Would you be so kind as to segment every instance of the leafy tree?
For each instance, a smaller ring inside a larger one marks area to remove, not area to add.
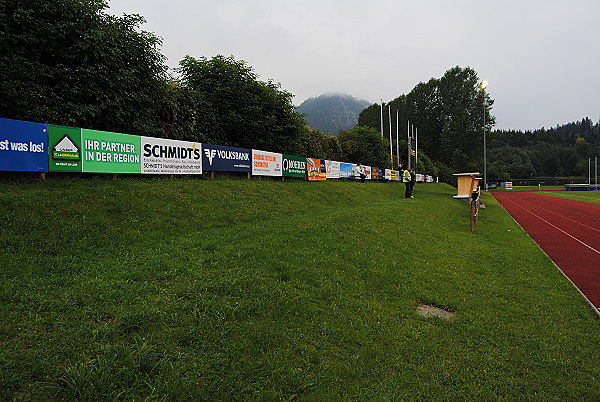
[[[509,173],[515,179],[531,177],[531,174],[541,177],[572,176],[577,175],[587,177],[587,170],[588,158],[593,157],[600,154],[600,124],[593,124],[589,118],[585,118],[580,121],[563,125],[548,129],[543,128],[532,131],[500,130],[494,131],[489,144],[490,165],[498,174]],[[523,151],[529,155],[529,161],[523,160],[519,162],[525,164],[521,170],[515,172],[517,162],[513,160],[513,154],[522,155]],[[532,164],[532,168],[528,165],[528,161]]]
[[[195,126],[195,136],[209,142],[226,145],[262,149],[276,152],[295,153],[302,149],[301,138],[305,123],[300,114],[295,111],[292,102],[292,94],[281,89],[279,85],[270,81],[262,82],[246,62],[219,55],[209,59],[203,57],[199,59],[187,56],[180,62],[181,86],[191,93],[195,94],[204,101],[196,106],[195,115],[198,120]]]
[[[341,160],[354,163],[360,162],[365,165],[384,167],[391,167],[389,151],[389,142],[383,138],[377,130],[368,127],[357,126],[350,130],[342,131],[338,134],[338,138],[341,145],[342,155]]]
[[[483,121],[485,113],[486,132],[488,135],[496,120],[490,113],[493,102],[488,93],[479,90],[477,73],[471,68],[454,67],[446,72],[443,77],[437,79],[433,78],[426,83],[419,83],[408,94],[400,96],[384,106],[384,133],[389,127],[388,106],[392,111],[392,127],[398,126],[403,134],[399,138],[406,138],[409,122],[418,129],[419,152],[426,152],[434,161],[457,171],[483,170]],[[359,125],[367,126],[380,131],[381,105],[372,105],[364,110],[359,117]],[[400,119],[396,123],[396,109]],[[407,144],[402,140],[401,144],[404,148]]]
[[[138,30],[144,19],[137,15],[112,16],[105,13],[108,4],[102,0],[1,0],[0,5],[0,114],[4,117],[143,134],[157,134],[159,125],[156,110],[161,104],[164,91],[166,66],[159,50],[160,40],[156,35]]]

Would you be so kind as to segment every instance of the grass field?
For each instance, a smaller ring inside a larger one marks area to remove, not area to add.
[[[511,189],[506,190],[508,189],[497,188],[489,191],[540,191],[538,190],[544,191],[548,191],[563,190],[566,188],[563,186],[515,186]]]
[[[318,183],[258,180],[118,179],[53,179],[36,183],[0,183],[0,400],[283,400],[516,399],[599,400],[600,392],[600,322],[560,272],[488,193],[475,233],[469,233],[468,205],[452,199],[455,189],[443,184],[416,185],[415,199],[403,199],[404,186],[396,184],[332,182]],[[453,321],[418,316],[415,309],[422,302],[457,313]]]
[[[548,195],[557,197],[562,198],[575,200],[590,203],[596,204],[600,204],[600,191],[563,191],[565,192],[560,192],[544,193],[544,195]]]

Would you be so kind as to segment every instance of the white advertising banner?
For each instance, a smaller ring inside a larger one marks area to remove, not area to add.
[[[141,136],[141,174],[202,174],[202,159],[201,144],[192,142],[165,139]]]
[[[387,180],[391,180],[391,169],[385,169],[385,179]]]
[[[335,179],[340,178],[340,162],[336,161],[334,161],[326,160],[326,178],[329,179]]]
[[[364,175],[365,173],[365,179],[371,179],[371,167],[369,166],[362,165],[362,171]],[[359,165],[353,164],[353,169],[356,168],[356,171],[359,172],[361,170],[356,167]],[[358,180],[360,179],[360,176],[355,176],[354,178]]]
[[[252,175],[275,176],[282,176],[283,173],[282,168],[282,160],[283,162],[282,154],[263,151],[252,149]]]

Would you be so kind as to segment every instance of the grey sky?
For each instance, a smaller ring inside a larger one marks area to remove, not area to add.
[[[596,123],[600,116],[600,0],[411,0],[245,0],[208,1],[172,0],[110,0],[111,14],[139,13],[148,21],[142,28],[163,37],[162,53],[168,57],[168,64],[174,68],[187,53],[196,58],[221,54],[246,61],[264,81],[271,79],[293,94],[297,105],[309,97],[328,92],[343,92],[372,102],[389,101],[401,94],[409,92],[419,82],[440,77],[453,66],[470,66],[489,82],[488,91],[496,101],[492,113],[497,117],[497,128],[531,129],[554,126],[589,117]]]

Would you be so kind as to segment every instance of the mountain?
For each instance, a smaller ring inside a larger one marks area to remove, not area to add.
[[[357,123],[360,112],[372,103],[364,100],[360,100],[348,94],[329,93],[307,99],[297,108],[297,112],[305,114],[305,120],[311,128],[319,130],[329,135],[335,135],[341,130],[347,130],[353,128]]]

